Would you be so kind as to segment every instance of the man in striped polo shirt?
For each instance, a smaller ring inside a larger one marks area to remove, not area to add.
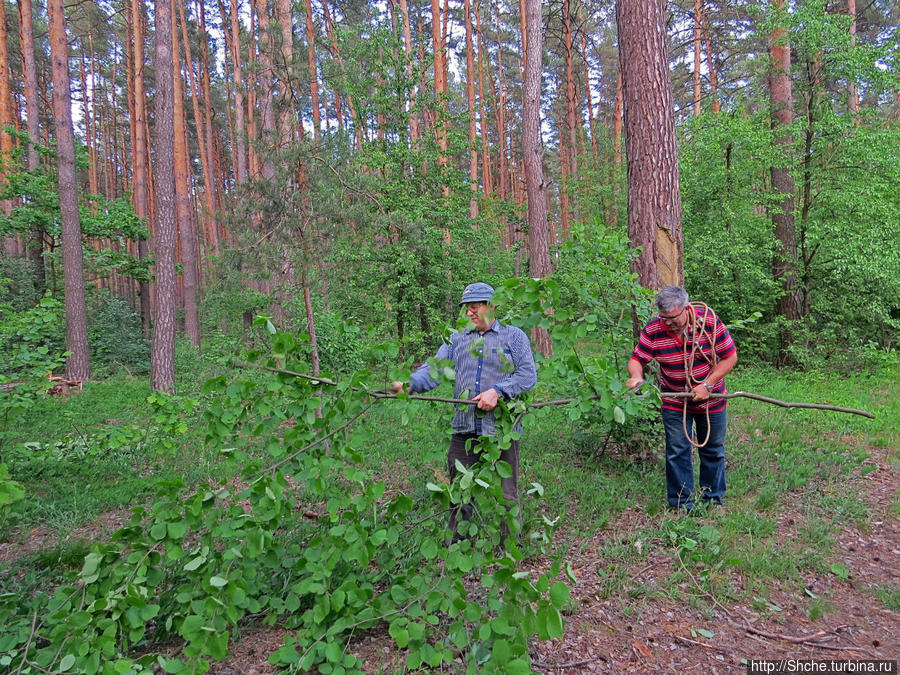
[[[710,393],[722,394],[727,393],[723,377],[732,370],[737,361],[736,347],[724,323],[703,303],[689,303],[688,293],[680,287],[670,286],[661,290],[656,299],[658,314],[642,331],[627,367],[629,377],[625,385],[634,389],[644,383],[643,370],[654,358],[660,366],[660,386],[662,393],[662,415],[666,439],[666,469],[667,497],[670,507],[691,510],[694,505],[694,478],[691,447],[697,446],[700,462],[699,482],[701,499],[707,503],[721,504],[726,489],[725,470],[725,441],[727,426],[727,399],[710,399]],[[665,397],[664,392],[693,392],[693,398]],[[696,429],[694,441],[687,435]]]
[[[449,343],[442,344],[434,359],[452,361],[455,373],[454,398],[469,398],[475,405],[458,406],[452,424],[453,431],[448,454],[448,466],[451,480],[456,476],[456,460],[470,467],[479,460],[481,453],[478,443],[481,436],[495,436],[494,410],[500,398],[509,400],[532,389],[537,381],[535,364],[528,336],[518,327],[501,324],[494,316],[495,308],[491,302],[495,290],[487,283],[477,282],[466,287],[460,302],[472,324],[471,328],[452,334]],[[519,441],[511,440],[509,448],[501,450],[500,459],[508,463],[513,475],[501,479],[503,495],[507,501],[520,505],[518,491]],[[401,382],[394,382],[393,391],[426,392],[440,384],[432,376],[430,363],[426,362],[413,373],[408,387]],[[451,510],[450,527],[456,540],[456,528],[459,509],[463,520],[470,520],[472,513],[471,503]],[[504,521],[502,529],[504,535],[509,532]],[[514,429],[521,433],[521,423]],[[521,511],[517,518],[521,526]]]

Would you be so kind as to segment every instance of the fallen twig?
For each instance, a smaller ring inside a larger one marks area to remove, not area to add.
[[[546,664],[536,661],[532,661],[531,667],[544,670],[552,670],[572,668],[584,666],[601,660],[605,662],[608,660],[603,656],[599,656],[594,658],[581,661],[562,664]]]
[[[724,653],[730,653],[729,650],[713,645],[699,641],[694,640],[686,638],[677,634],[672,636],[677,640],[686,643],[699,646]]]

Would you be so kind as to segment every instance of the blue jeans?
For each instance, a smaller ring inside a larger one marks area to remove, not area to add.
[[[662,416],[666,437],[666,468],[667,498],[670,506],[692,509],[694,496],[694,476],[692,458],[692,447],[685,435],[682,411],[662,409]],[[726,490],[725,469],[725,441],[727,426],[727,416],[726,409],[709,415],[709,439],[705,446],[697,449],[700,461],[699,482],[702,501],[720,504]],[[696,414],[688,412],[686,426],[689,432],[695,428],[695,441],[702,442],[707,433],[707,418],[705,413]]]

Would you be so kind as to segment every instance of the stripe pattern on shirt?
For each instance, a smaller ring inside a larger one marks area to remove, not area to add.
[[[670,332],[658,317],[642,330],[632,357],[644,365],[655,359],[660,364],[660,387],[662,391],[688,392],[684,353],[684,337]],[[695,382],[704,381],[712,370],[710,362],[713,347],[711,336],[715,331],[715,351],[719,361],[736,353],[736,346],[724,323],[710,309],[690,306],[690,310],[694,313],[698,323],[702,322],[706,329],[699,343],[699,353],[695,355],[692,373]],[[710,399],[700,403],[688,402],[688,413],[717,412],[726,408],[727,399]],[[681,411],[685,400],[663,396],[661,407]],[[710,393],[724,394],[728,391],[723,378]],[[687,348],[689,353],[695,336],[690,336]]]
[[[504,325],[496,320],[483,335],[473,329],[451,334],[450,342],[441,345],[435,358],[419,367],[411,376],[411,391],[416,392],[428,391],[438,386],[440,378],[432,361],[448,360],[454,362],[455,379],[454,398],[470,399],[495,386],[506,400],[531,390],[536,383],[536,369],[528,336],[520,328]],[[456,433],[476,433],[480,435],[495,435],[494,415],[492,411],[483,414],[472,405],[458,407],[452,425]]]

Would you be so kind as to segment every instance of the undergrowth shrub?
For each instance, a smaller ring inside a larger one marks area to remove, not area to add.
[[[128,373],[143,374],[149,372],[150,362],[150,343],[143,335],[139,317],[125,299],[113,297],[106,292],[98,292],[90,295],[87,305],[88,319],[88,331],[91,362],[94,375],[100,377],[124,368]]]

